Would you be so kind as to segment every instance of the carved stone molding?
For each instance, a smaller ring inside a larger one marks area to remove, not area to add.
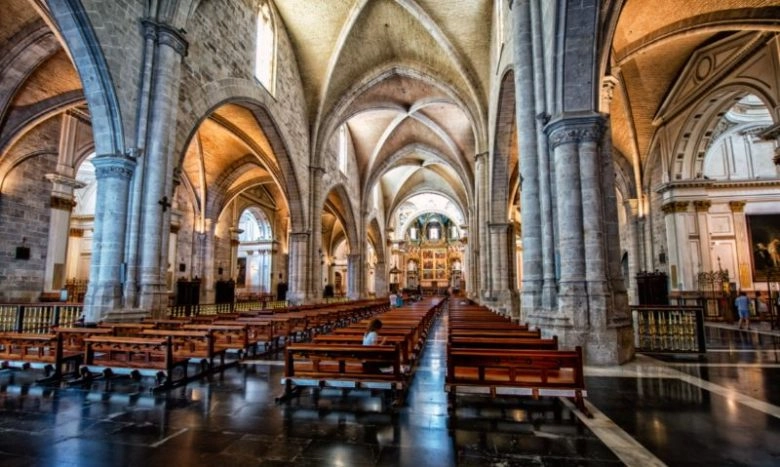
[[[175,234],[177,234],[180,230],[180,225],[172,224],[170,226],[170,233]]]
[[[69,236],[72,237],[80,238],[84,236],[84,229],[76,228],[70,228],[69,232]]]
[[[747,202],[743,201],[732,201],[728,203],[731,210],[733,213],[737,213],[744,212],[744,208]]]
[[[136,164],[135,160],[123,156],[111,155],[101,155],[93,158],[92,163],[96,169],[95,174],[97,179],[117,178],[129,180],[132,177]]]
[[[689,209],[688,208],[689,202],[685,201],[676,201],[674,202],[670,202],[663,205],[661,209],[664,214],[669,214],[685,212]]]
[[[693,201],[694,208],[696,212],[708,212],[708,211],[711,206],[711,201],[707,200],[695,200],[697,201]]]
[[[73,189],[78,189],[86,187],[86,183],[79,181],[72,177],[67,176],[57,173],[49,173],[45,175],[45,178],[55,184],[59,184]]]
[[[572,144],[600,142],[606,127],[604,117],[600,115],[590,115],[581,117],[567,117],[559,119],[547,125],[544,130],[548,135],[551,148],[553,149],[560,145],[567,144]]]
[[[52,195],[50,199],[50,208],[55,209],[66,211],[70,211],[76,206],[76,202],[72,199],[65,198],[57,196]]]

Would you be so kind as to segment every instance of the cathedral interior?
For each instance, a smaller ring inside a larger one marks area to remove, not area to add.
[[[256,465],[776,465],[780,462],[780,144],[780,0],[2,0],[0,9],[0,337],[22,319],[23,309],[72,304],[86,325],[164,319],[180,304],[230,302],[280,302],[289,307],[403,297],[471,303],[556,338],[562,349],[582,348],[587,389],[586,412],[560,397],[448,410],[444,391],[449,321],[446,311],[432,324],[404,405],[390,412],[372,394],[278,405],[285,352],[243,359],[220,374],[151,397],[128,382],[110,392],[38,385],[27,372],[0,368],[0,465],[205,465],[213,462]],[[699,308],[699,352],[647,352],[642,308],[651,305]],[[738,327],[734,299],[744,291],[751,303],[748,330]]]

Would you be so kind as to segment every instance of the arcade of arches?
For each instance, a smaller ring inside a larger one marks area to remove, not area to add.
[[[780,265],[780,187],[778,147],[780,99],[780,1],[509,0],[235,1],[159,0],[116,2],[100,0],[3,0],[0,27],[0,302],[31,302],[58,293],[67,280],[83,282],[86,321],[131,319],[164,313],[179,279],[201,279],[201,302],[213,302],[216,281],[233,279],[239,294],[273,294],[280,281],[288,284],[287,300],[296,303],[319,301],[325,288],[351,298],[388,295],[390,288],[448,289],[556,334],[565,345],[582,345],[591,364],[621,363],[633,357],[629,304],[638,301],[634,276],[641,271],[665,271],[672,294],[696,290],[698,273],[727,268],[736,287],[753,292],[769,287],[755,271],[763,265]]]

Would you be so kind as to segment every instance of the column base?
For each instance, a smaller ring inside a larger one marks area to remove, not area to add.
[[[104,316],[103,322],[139,322],[151,316],[149,312],[141,309],[120,309],[116,310],[112,310]]]
[[[508,316],[514,320],[521,320],[521,298],[517,291],[513,290],[503,290],[505,291],[494,292],[494,296],[492,301],[488,303],[488,306],[504,316]]]
[[[123,307],[121,285],[116,281],[111,283],[88,285],[91,290],[85,298],[84,315],[84,319],[85,323],[96,323],[102,321],[108,313]]]
[[[139,294],[139,309],[146,310],[156,316],[167,311],[169,296],[164,284],[142,284],[140,293]]]

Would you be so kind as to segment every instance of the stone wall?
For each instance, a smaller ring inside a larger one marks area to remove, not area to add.
[[[44,178],[44,174],[55,171],[57,158],[54,152],[28,158],[12,170],[3,185],[3,190],[0,200],[0,275],[0,302],[30,302],[37,301],[43,289],[43,279],[47,249],[50,213],[49,205],[52,187],[51,182]],[[16,248],[23,245],[30,249],[30,260],[15,259]]]

